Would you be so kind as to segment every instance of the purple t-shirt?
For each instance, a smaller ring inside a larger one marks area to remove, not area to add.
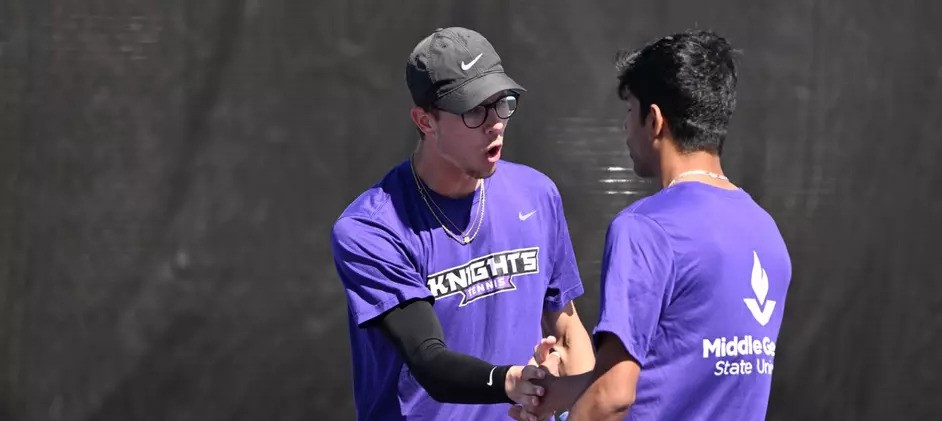
[[[551,179],[527,166],[501,161],[495,174],[484,181],[484,221],[476,238],[466,246],[447,236],[419,194],[408,160],[391,170],[379,183],[358,197],[343,213],[333,227],[332,244],[336,268],[344,286],[348,305],[349,330],[353,359],[355,400],[358,420],[484,420],[507,419],[508,404],[486,405],[446,404],[435,402],[413,377],[392,344],[376,326],[363,325],[406,300],[432,297],[448,348],[498,365],[527,363],[542,336],[541,321],[543,310],[558,311],[583,292],[559,194]],[[434,201],[458,227],[476,226],[480,204],[480,190],[463,199],[452,199],[430,192]]]
[[[615,334],[642,367],[637,387],[636,400],[626,420],[764,420],[770,392],[775,349],[792,269],[786,246],[773,219],[742,190],[726,190],[697,182],[684,182],[665,189],[628,207],[615,217],[608,230],[602,268],[600,319],[595,331]]]

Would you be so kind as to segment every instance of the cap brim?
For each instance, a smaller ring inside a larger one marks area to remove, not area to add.
[[[456,114],[460,114],[470,110],[498,92],[506,90],[521,92],[527,91],[503,72],[495,72],[483,75],[470,81],[439,99],[435,103],[436,107],[448,112]]]

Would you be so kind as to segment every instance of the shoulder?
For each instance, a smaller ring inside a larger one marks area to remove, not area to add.
[[[633,205],[624,209],[613,218],[609,225],[609,230],[626,231],[635,231],[642,230],[657,233],[663,233],[664,229],[652,216],[638,210]]]
[[[611,221],[607,230],[606,241],[610,244],[627,242],[631,244],[664,247],[671,247],[671,236],[656,216],[639,210],[644,208],[643,204],[636,202],[631,206],[627,207],[616,215]]]
[[[404,225],[396,208],[395,203],[400,201],[408,186],[402,181],[400,165],[390,171],[378,182],[362,193],[351,202],[334,222],[332,230],[332,236],[334,240],[345,239],[354,240],[358,235],[373,233],[381,233],[393,235],[398,231],[397,227]]]
[[[656,193],[636,201],[623,210],[615,219],[622,218],[624,223],[631,221],[636,224],[642,224],[659,227],[662,231],[675,226],[678,218],[682,218],[689,214],[689,210],[697,199],[674,190],[661,190]]]
[[[498,176],[501,181],[508,184],[512,184],[514,188],[525,190],[532,192],[543,192],[549,195],[559,197],[559,191],[555,182],[548,176],[542,172],[534,168],[527,165],[509,161],[500,161],[500,165],[498,169]]]

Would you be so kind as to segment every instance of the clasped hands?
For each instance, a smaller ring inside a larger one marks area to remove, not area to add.
[[[560,355],[552,349],[557,343],[556,337],[548,336],[540,341],[534,348],[534,353],[527,366],[514,366],[508,374],[506,387],[508,392],[508,397],[518,404],[511,407],[508,413],[514,419],[520,421],[545,421],[557,410],[565,408],[565,404],[561,400],[559,393],[554,393],[553,387],[546,387],[551,380],[559,375]]]

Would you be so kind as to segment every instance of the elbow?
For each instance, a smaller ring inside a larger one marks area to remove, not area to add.
[[[626,409],[634,404],[636,397],[635,391],[633,388],[629,390],[626,390],[620,398],[619,404],[625,407]]]
[[[621,411],[627,411],[635,402],[636,396],[634,388],[621,388],[623,389],[618,391],[613,402],[614,406]]]
[[[410,371],[414,379],[426,392],[434,401],[441,403],[449,403],[448,396],[440,386],[440,382],[434,380],[433,374],[419,367],[410,367]]]
[[[634,403],[634,398],[617,401],[612,403],[614,404],[610,407],[612,413],[622,415],[622,416],[626,414],[630,408]]]
[[[635,394],[631,392],[611,393],[615,391],[607,390],[596,390],[590,395],[584,395],[574,406],[571,414],[578,414],[573,417],[581,420],[585,419],[598,420],[624,420],[635,401]]]
[[[630,407],[635,403],[636,395],[634,388],[622,387],[610,389],[603,394],[604,398],[599,403],[599,407],[605,408],[605,412],[612,414],[626,414]]]
[[[423,386],[430,397],[435,401],[439,403],[452,403],[452,399],[449,398],[447,394],[442,393],[442,391],[431,388],[426,388]]]
[[[425,389],[430,397],[435,401],[439,403],[450,403],[449,399],[446,398],[446,396],[438,391],[432,389],[426,388]]]

